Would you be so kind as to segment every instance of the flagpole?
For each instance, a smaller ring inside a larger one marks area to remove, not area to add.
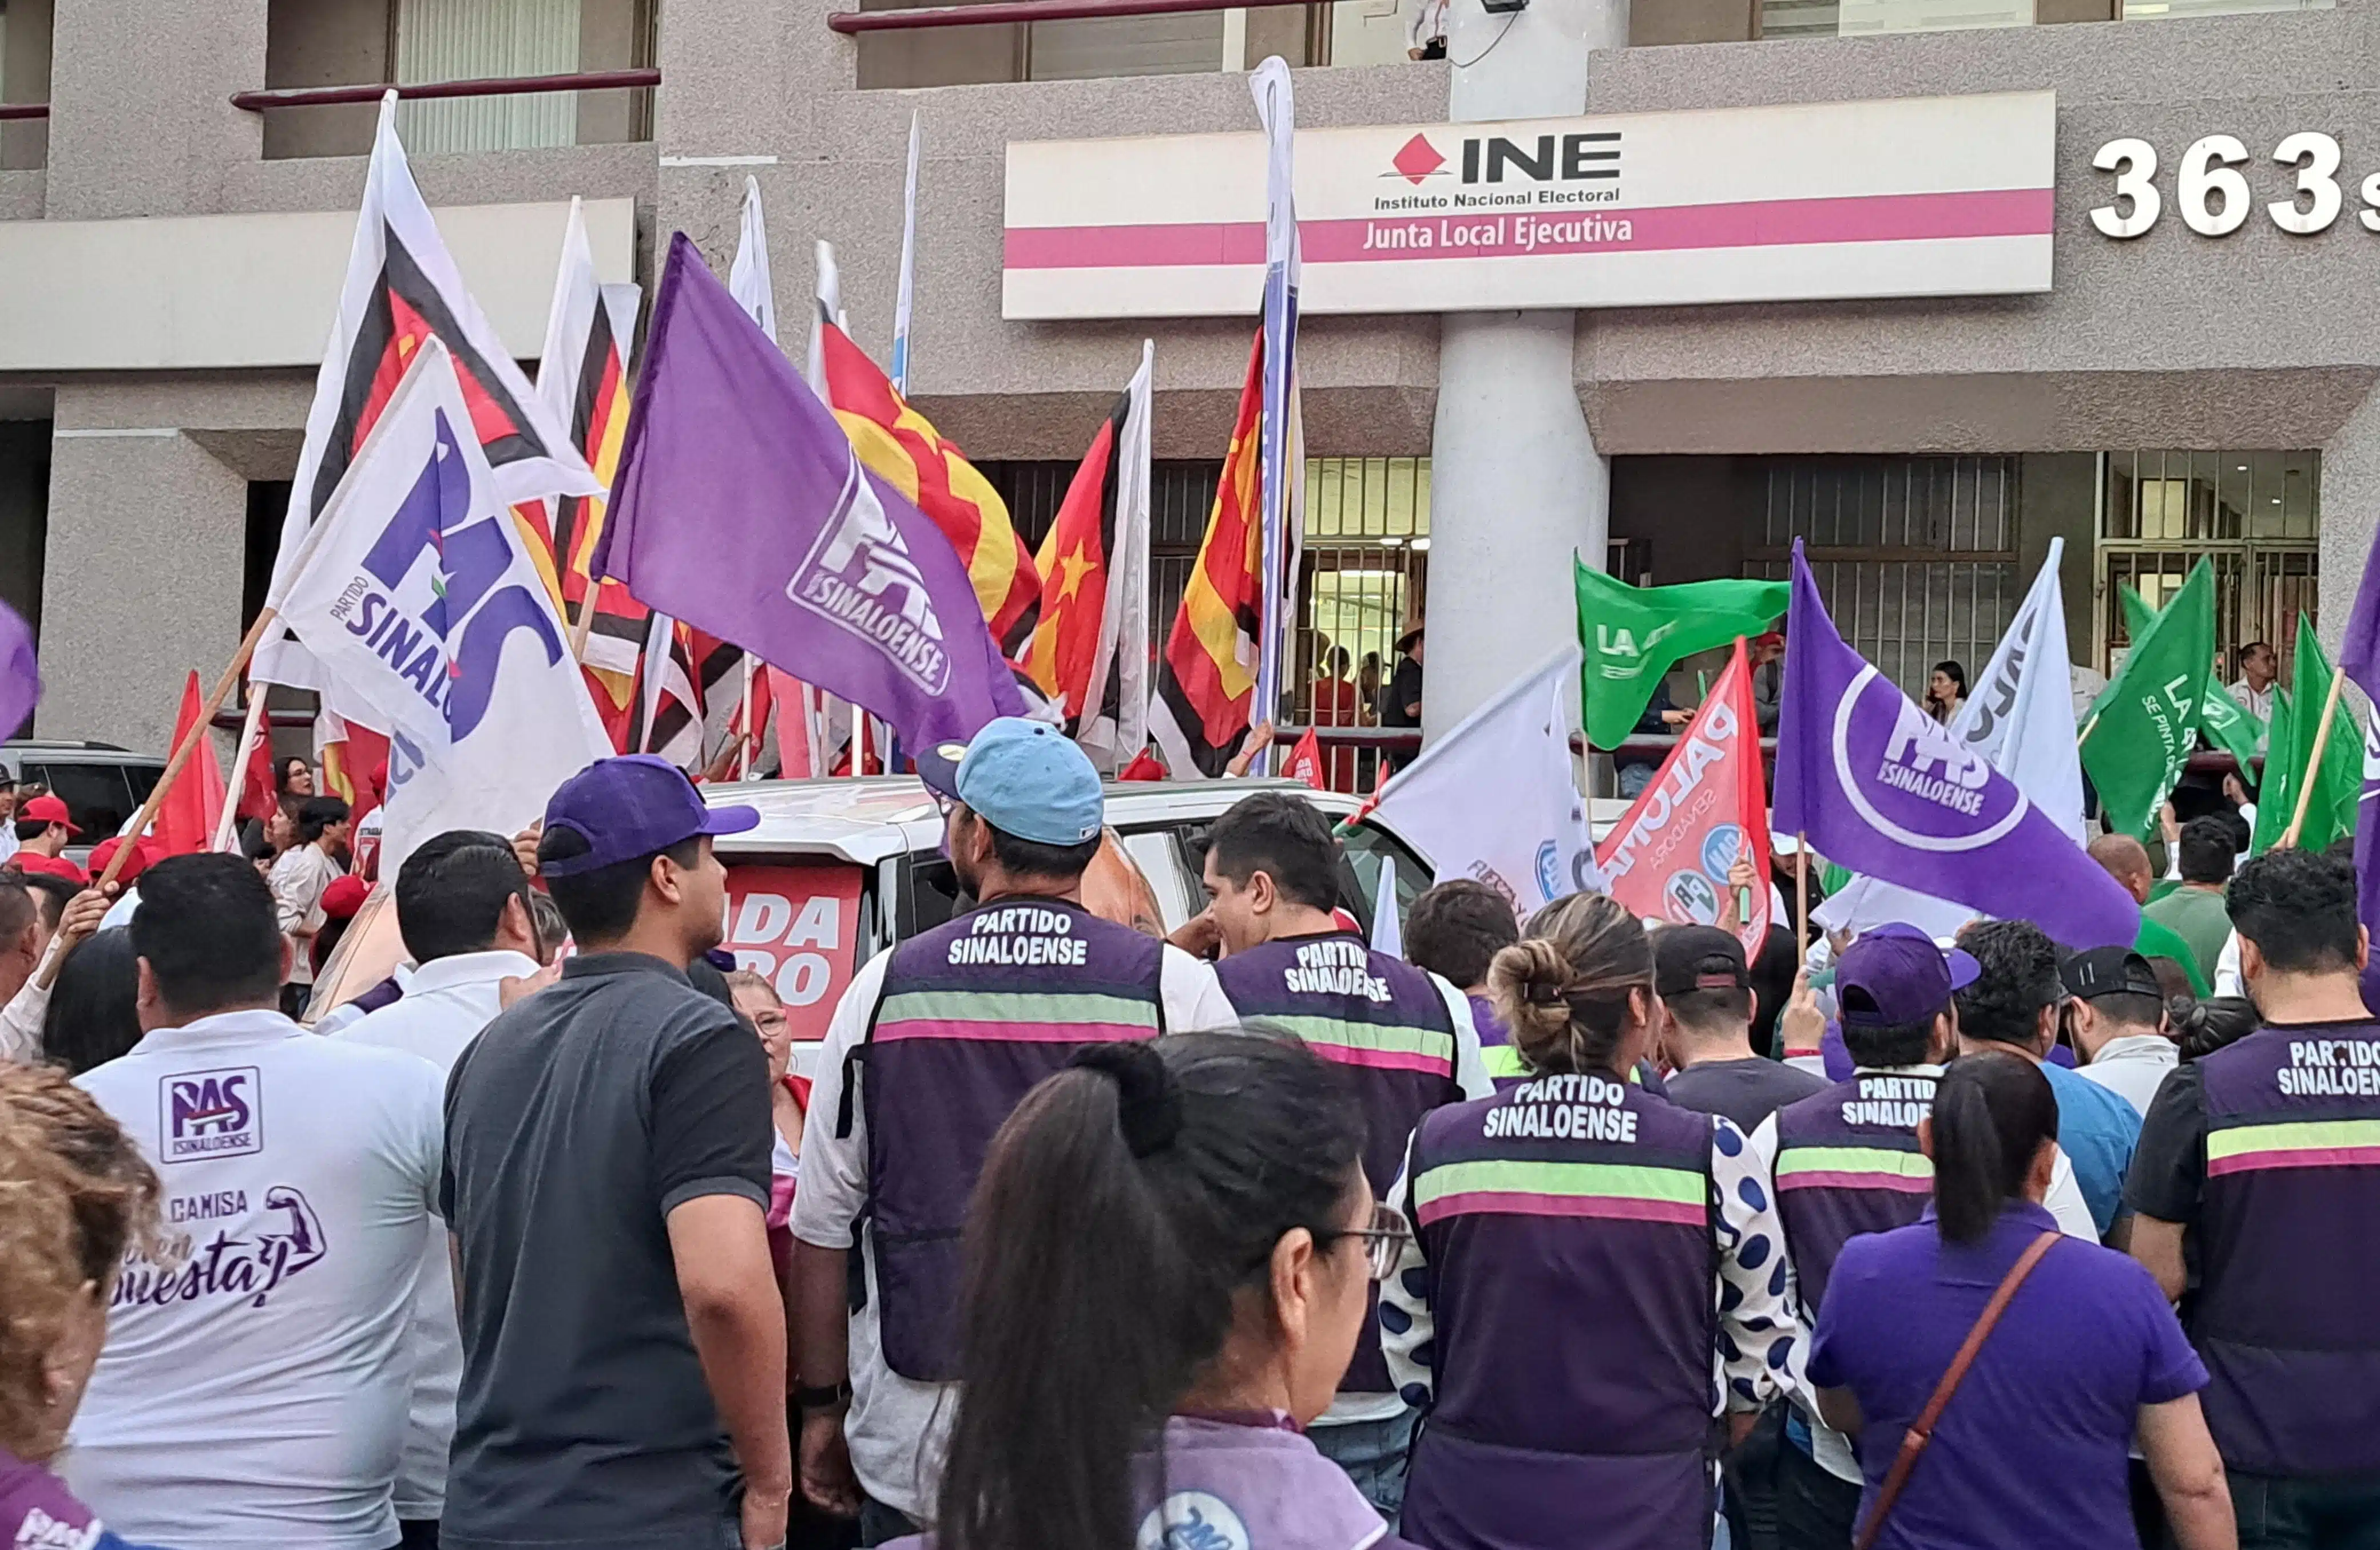
[[[586,664],[586,653],[596,608],[596,592],[600,584],[600,579],[590,577],[589,589],[581,604],[580,613],[573,627],[570,641],[572,658],[583,667]]]
[[[2095,711],[2084,724],[2077,736],[2077,745],[2078,749],[2085,742],[2099,722],[2099,713]]]
[[[905,397],[907,389],[910,331],[914,287],[917,225],[916,221],[920,145],[920,123],[918,111],[913,109],[908,139],[904,199],[904,220],[889,378],[895,393]]]
[[[115,883],[134,854],[134,841],[150,827],[175,783],[202,740],[210,735],[212,719],[230,694],[267,630],[279,616],[276,608],[268,606],[261,610],[183,738],[179,741],[146,800],[125,833],[128,840],[117,846],[105,869],[91,885],[104,889]],[[55,978],[59,964],[53,958],[42,964],[39,982],[45,990]]]
[[[2278,848],[2295,848],[2309,810],[2316,775],[2320,768],[2340,699],[2345,678],[2344,671],[2334,669],[2307,764],[2300,776],[2300,786],[2291,822],[2278,842]]]
[[[237,791],[244,795],[246,771],[265,717],[268,685],[252,685],[252,698],[243,721],[243,726],[232,768],[237,778]],[[228,794],[211,847],[212,852],[223,852],[229,849],[238,815],[239,802],[236,796]]]
[[[749,780],[751,765],[751,751],[756,728],[752,726],[754,666],[752,655],[747,652],[743,654],[741,672],[742,701],[738,713],[742,719],[742,730],[738,739],[737,772],[739,780]]]
[[[1797,957],[1806,953],[1808,946],[1807,848],[1806,832],[1796,830],[1795,874],[1796,943]]]

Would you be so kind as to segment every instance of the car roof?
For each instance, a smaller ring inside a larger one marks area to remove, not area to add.
[[[916,775],[705,784],[701,790],[711,807],[747,805],[758,810],[761,822],[750,832],[721,837],[716,848],[724,856],[811,855],[871,865],[894,855],[935,848],[941,840],[942,818],[931,795]],[[1271,788],[1299,790],[1328,813],[1347,814],[1357,811],[1358,798],[1313,789],[1295,780],[1251,778],[1184,782],[1109,782],[1105,787],[1107,822],[1119,829],[1212,818],[1252,791]]]

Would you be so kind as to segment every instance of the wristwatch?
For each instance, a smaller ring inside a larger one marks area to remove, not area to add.
[[[795,1407],[804,1413],[832,1409],[849,1401],[853,1396],[852,1385],[847,1378],[831,1385],[795,1387],[791,1396]]]

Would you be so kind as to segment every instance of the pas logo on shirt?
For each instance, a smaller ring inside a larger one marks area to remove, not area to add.
[[[21,1521],[13,1542],[16,1550],[88,1550],[98,1543],[105,1529],[96,1518],[82,1525],[61,1521],[38,1507],[30,1509]]]
[[[1144,1519],[1135,1536],[1135,1550],[1251,1550],[1252,1537],[1244,1522],[1230,1505],[1207,1492],[1186,1491],[1171,1495]]]
[[[160,1079],[160,1131],[164,1162],[170,1163],[261,1153],[261,1075],[255,1067],[240,1067],[172,1075]]]

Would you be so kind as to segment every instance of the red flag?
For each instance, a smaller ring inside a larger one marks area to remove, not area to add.
[[[1256,332],[1229,446],[1197,558],[1191,569],[1161,657],[1149,719],[1150,731],[1171,768],[1182,778],[1220,776],[1250,724],[1262,609],[1261,526],[1258,510],[1264,334]]]
[[[1165,780],[1167,774],[1165,767],[1145,749],[1119,772],[1116,778],[1120,781],[1151,782]]]
[[[272,748],[270,712],[264,714],[249,751],[239,799],[238,816],[262,823],[269,820],[278,802],[274,756]],[[249,693],[261,696],[267,692],[266,685],[251,684]]]
[[[1324,758],[1315,728],[1309,727],[1293,749],[1281,771],[1287,778],[1303,781],[1318,790],[1330,789],[1325,773]]]
[[[1641,916],[1682,923],[1716,924],[1728,909],[1729,873],[1739,860],[1749,860],[1756,879],[1735,907],[1736,932],[1751,958],[1764,946],[1769,920],[1769,845],[1758,736],[1743,641],[1738,640],[1731,658],[1655,778],[1611,833],[1596,859],[1609,878],[1608,893]]]
[[[200,853],[211,849],[226,796],[223,773],[212,746],[200,744],[170,787],[157,811],[153,826],[153,855],[165,856]],[[188,675],[171,747],[177,747],[202,720],[203,696],[196,670]]]

